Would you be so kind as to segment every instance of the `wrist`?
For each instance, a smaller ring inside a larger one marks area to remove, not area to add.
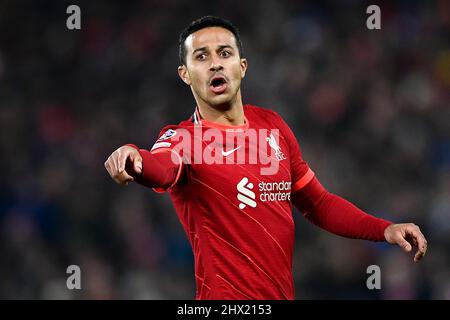
[[[133,144],[126,144],[122,146],[128,146],[133,148],[137,150],[138,151],[139,151],[139,147]]]
[[[385,241],[390,242],[389,239],[389,234],[391,229],[391,226],[395,225],[393,224],[395,223],[390,222],[388,222],[384,228],[384,229],[383,233]]]

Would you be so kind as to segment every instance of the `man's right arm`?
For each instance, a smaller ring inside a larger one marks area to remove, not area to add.
[[[170,149],[166,150],[158,150],[158,152],[153,152],[143,149],[139,149],[137,146],[129,144],[121,147],[114,151],[108,158],[105,163],[105,168],[113,179],[119,184],[126,185],[130,182],[135,181],[145,186],[159,190],[164,190],[171,187],[176,183],[180,176],[182,168],[181,159],[178,159],[179,163],[173,161]]]

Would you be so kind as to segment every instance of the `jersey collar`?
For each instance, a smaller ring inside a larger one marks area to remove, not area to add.
[[[244,124],[235,126],[236,125],[226,125],[221,123],[209,121],[201,118],[199,111],[198,106],[197,106],[193,115],[192,116],[192,122],[197,125],[214,128],[221,130],[247,130],[249,127],[249,122],[244,112]]]

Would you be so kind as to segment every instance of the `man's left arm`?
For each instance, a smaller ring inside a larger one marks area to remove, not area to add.
[[[291,197],[293,203],[302,213],[307,219],[319,227],[335,234],[350,238],[364,239],[374,241],[386,241],[392,244],[398,244],[401,248],[407,252],[411,251],[413,246],[418,248],[413,260],[417,262],[425,255],[427,248],[427,241],[417,225],[412,223],[396,224],[389,221],[378,218],[364,212],[353,204],[343,198],[329,192],[323,187],[316,177],[314,178],[300,189],[294,192]]]
[[[392,244],[397,244],[407,252],[411,251],[413,246],[418,248],[413,260],[417,262],[425,255],[427,248],[427,241],[417,225],[411,223],[397,224],[378,218],[366,213],[345,199],[329,192],[324,188],[303,158],[299,144],[291,129],[277,113],[273,112],[274,120],[288,144],[289,148],[292,185],[292,192],[291,199],[293,204],[302,211],[303,215],[310,221],[323,229],[338,235],[350,238],[364,239],[374,241],[386,241]]]

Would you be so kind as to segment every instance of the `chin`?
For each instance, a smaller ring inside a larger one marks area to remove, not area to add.
[[[210,105],[213,107],[218,110],[226,111],[231,109],[232,107],[232,102],[229,100],[228,100],[221,103],[217,103]]]
[[[217,109],[224,110],[228,110],[232,105],[232,100],[234,100],[230,98],[229,95],[220,95],[222,96],[213,97],[215,98],[209,100],[208,103],[211,106]]]

